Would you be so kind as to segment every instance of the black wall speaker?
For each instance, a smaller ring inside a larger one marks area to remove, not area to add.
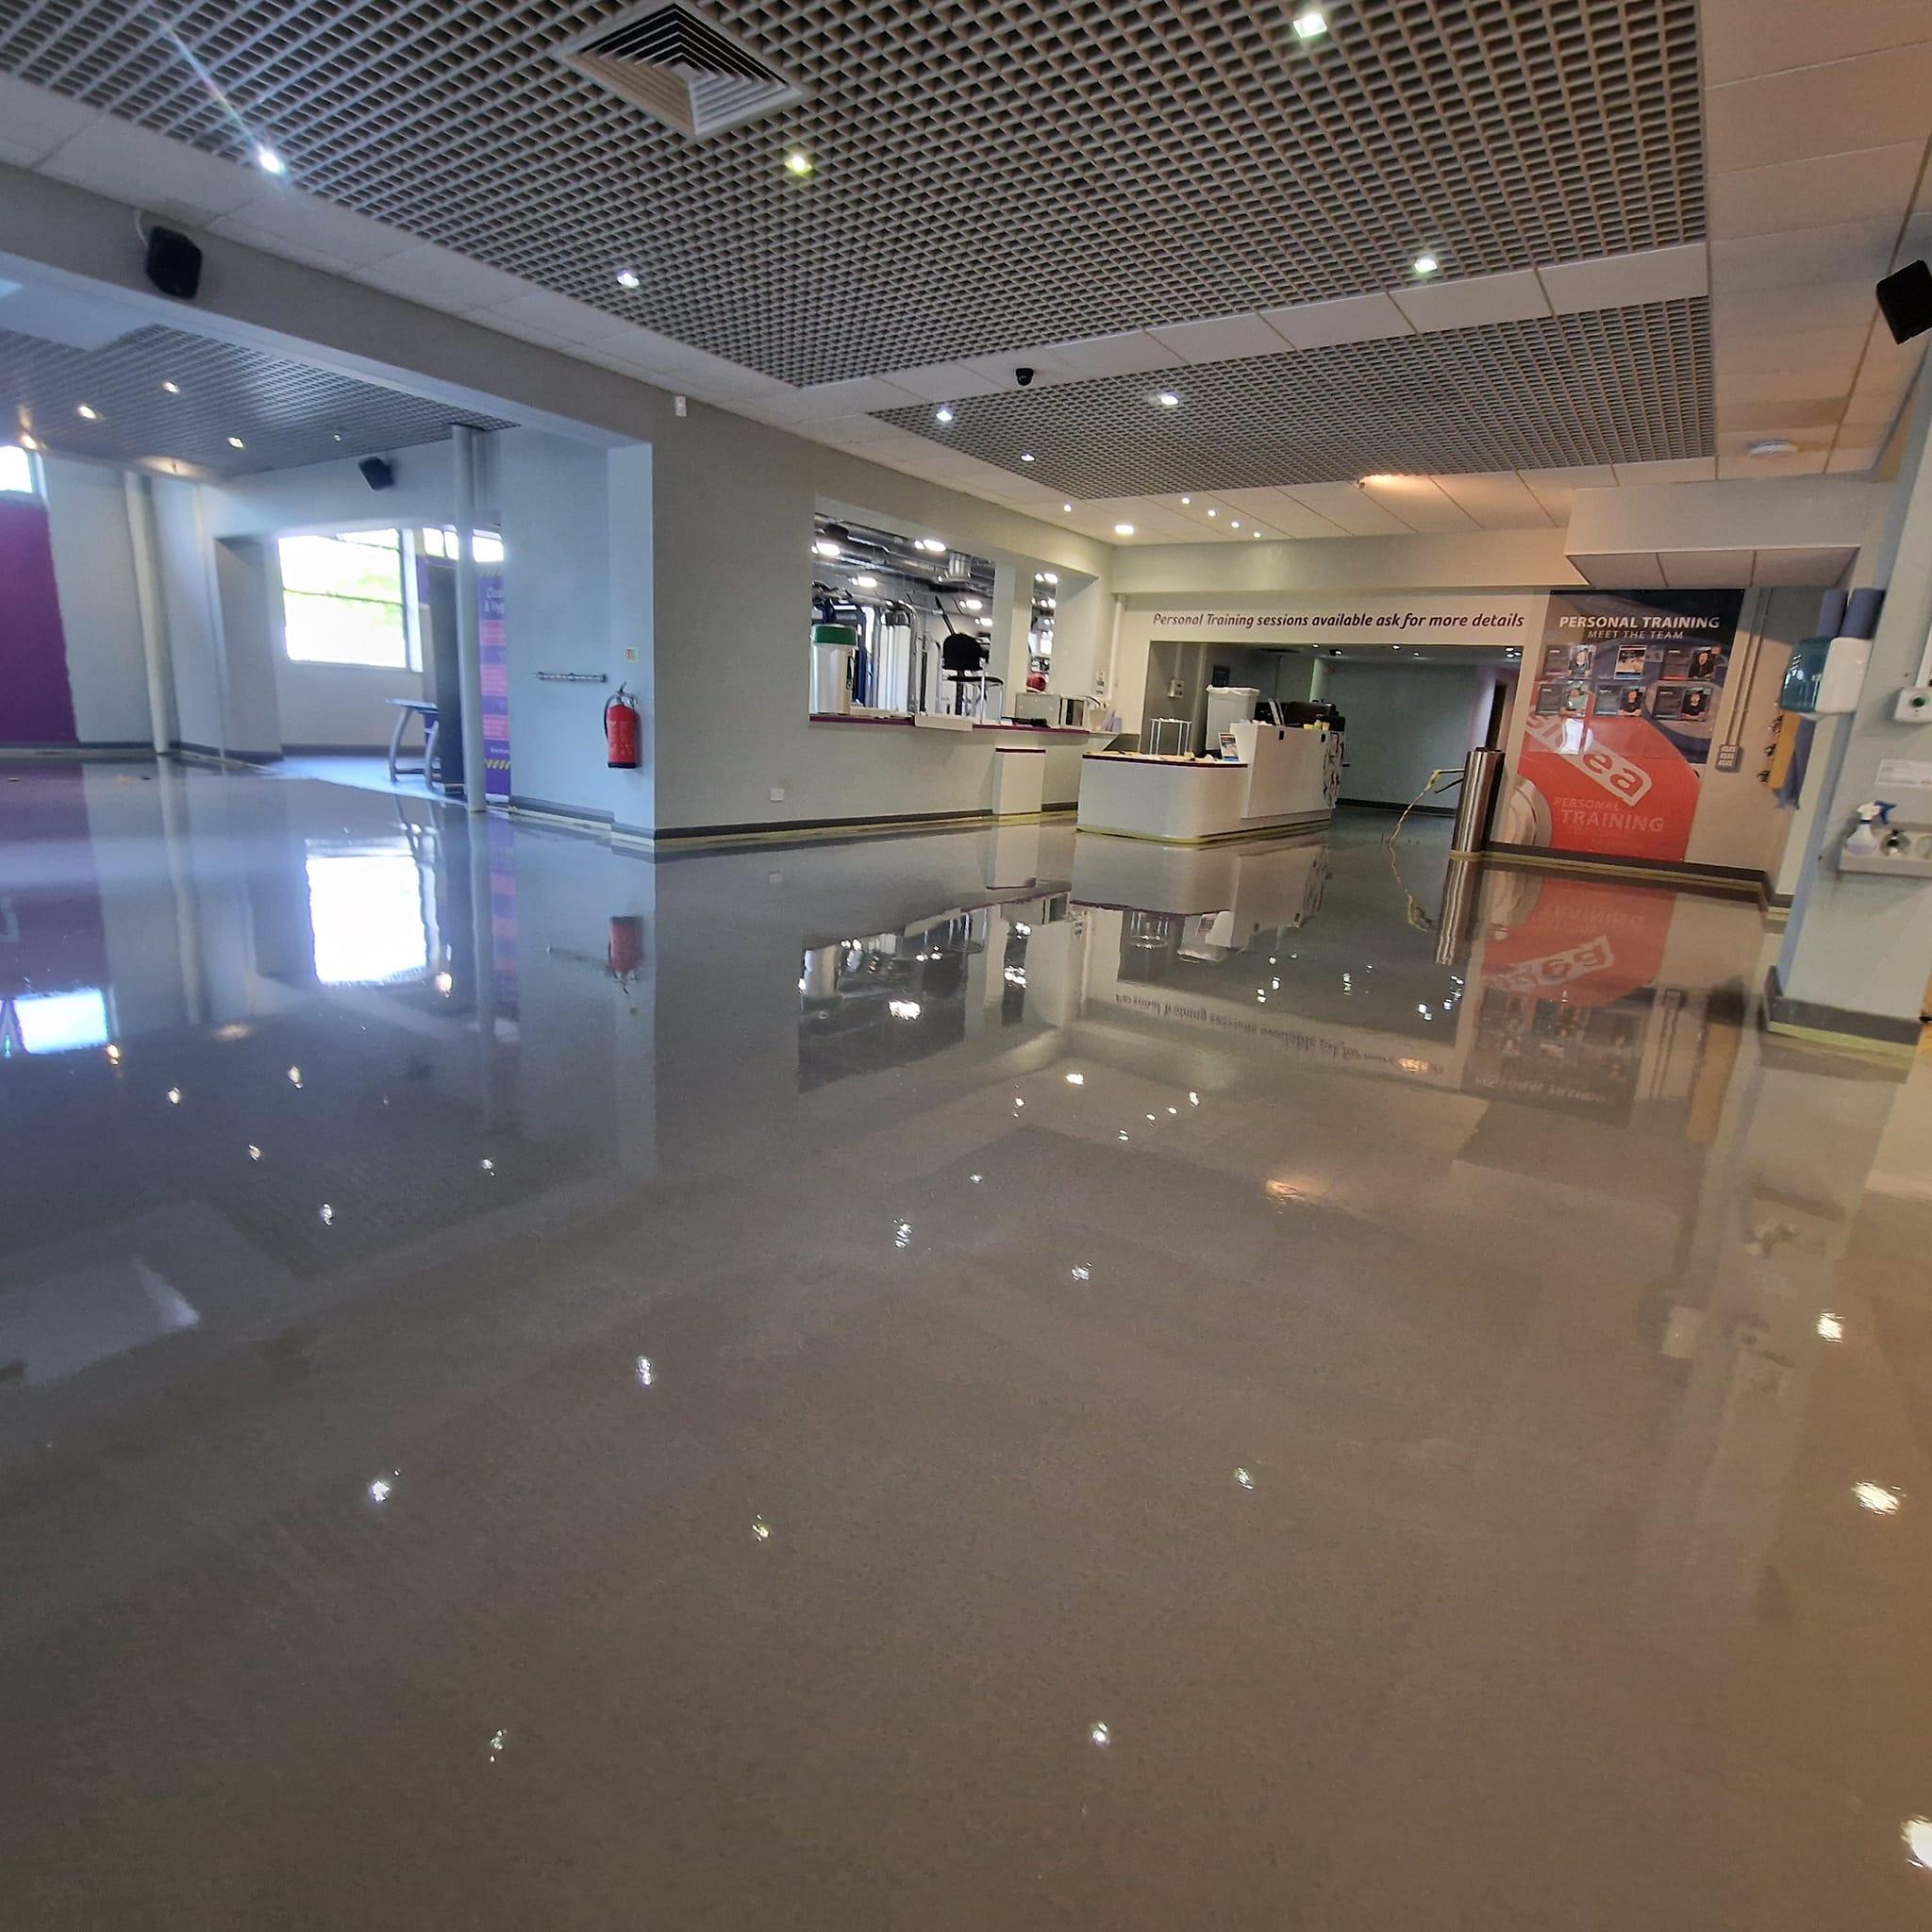
[[[360,459],[358,466],[364,479],[372,490],[380,491],[392,487],[395,477],[393,463],[380,458],[371,457]]]
[[[179,231],[158,225],[148,230],[143,268],[148,278],[162,293],[177,299],[192,300],[197,294],[203,261],[202,250]]]
[[[1876,299],[1895,341],[1903,343],[1932,327],[1932,270],[1923,258],[1880,280],[1875,287]]]

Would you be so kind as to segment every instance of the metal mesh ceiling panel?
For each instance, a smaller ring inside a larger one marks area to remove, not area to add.
[[[243,347],[156,325],[139,330],[101,349],[87,351],[0,330],[0,438],[28,427],[53,452],[127,462],[173,459],[228,476],[375,453],[441,440],[458,422],[497,429],[509,424]],[[83,405],[96,412],[94,421],[79,416]]]
[[[1706,454],[1710,447],[1711,377],[1707,305],[1701,298],[1445,331],[958,400],[950,426],[938,425],[931,406],[885,412],[883,420],[1009,470],[1025,480],[1076,498],[1347,480],[1374,474],[1457,474],[1651,460]],[[1178,408],[1162,408],[1155,398],[1164,390],[1182,398]]]
[[[1455,276],[1647,248],[1702,237],[1704,193],[1694,0],[1331,0],[1328,35],[1302,44],[1284,4],[1009,1],[973,5],[731,0],[710,11],[810,93],[788,110],[696,143],[625,104],[556,57],[616,8],[480,0],[462,8],[393,0],[11,0],[0,19],[0,67],[225,157],[270,138],[302,187],[729,358],[797,383],[852,377],[1014,347],[1388,288],[1424,244]],[[818,164],[802,181],[782,166],[794,143]],[[617,263],[642,273],[635,293],[615,287]]]

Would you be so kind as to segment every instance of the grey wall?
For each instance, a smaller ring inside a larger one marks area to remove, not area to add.
[[[1462,766],[1469,748],[1480,740],[1497,674],[1490,667],[1424,663],[1399,665],[1329,659],[1324,670],[1324,696],[1342,711],[1346,724],[1342,798],[1405,806],[1423,789],[1433,768]]]
[[[604,815],[612,811],[612,780],[601,756],[601,709],[623,675],[612,662],[607,452],[537,430],[520,429],[487,438],[497,477],[505,544],[506,634],[508,641],[512,793],[517,798]],[[544,683],[539,672],[603,673],[611,680],[608,686]]]
[[[128,522],[121,471],[110,467],[48,458],[43,462],[53,559],[78,740],[83,744],[145,744],[151,742],[151,723]]]

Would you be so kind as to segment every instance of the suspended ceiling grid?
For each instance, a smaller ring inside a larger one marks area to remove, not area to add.
[[[140,125],[234,159],[271,140],[301,189],[789,384],[834,381],[1049,341],[1381,290],[1426,245],[1456,277],[1669,245],[1702,236],[1704,186],[1694,0],[1334,0],[1328,35],[1304,45],[1285,6],[720,4],[711,15],[809,92],[802,104],[699,142],[687,140],[555,60],[557,49],[614,8],[200,0],[165,18],[141,0],[17,0],[0,25],[0,68]],[[781,164],[793,143],[812,155],[817,173],[798,181]],[[618,266],[638,269],[637,291],[616,286]]]
[[[491,430],[513,426],[504,419],[454,410],[420,397],[215,339],[149,325],[99,348],[82,349],[0,328],[0,436],[29,430],[43,446],[64,455],[231,476],[381,453],[442,440],[458,422]]]
[[[1474,472],[1682,458],[1708,448],[1710,368],[1706,304],[1683,301],[1444,331],[964,399],[943,425],[929,406],[885,412],[885,421],[1077,498],[1310,483],[1378,473]]]

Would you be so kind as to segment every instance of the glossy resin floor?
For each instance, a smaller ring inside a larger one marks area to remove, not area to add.
[[[1932,1074],[1769,1044],[1755,1025],[1766,936],[1749,905],[1521,873],[1451,874],[1439,822],[1385,849],[1386,817],[1341,823],[1332,839],[1190,856],[1041,827],[662,861],[331,784],[103,766],[0,774],[0,1690],[8,1926],[65,1928],[973,1928],[1874,1932],[1931,1921],[1932,1715]]]

